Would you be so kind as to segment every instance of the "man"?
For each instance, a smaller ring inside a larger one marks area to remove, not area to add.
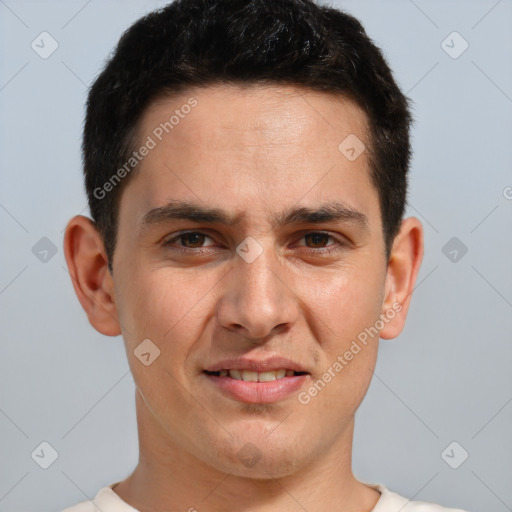
[[[139,20],[122,37],[115,52],[89,93],[83,145],[85,180],[93,220],[78,215],[67,224],[64,250],[75,290],[92,326],[108,337],[122,334],[135,384],[140,453],[139,464],[128,478],[99,490],[95,500],[74,506],[66,511],[266,511],[412,512],[449,510],[433,504],[411,502],[381,485],[358,482],[351,470],[351,451],[355,413],[369,386],[377,356],[379,338],[392,339],[402,331],[423,252],[422,224],[414,217],[403,220],[409,155],[409,107],[381,54],[353,17],[306,0],[180,0]]]

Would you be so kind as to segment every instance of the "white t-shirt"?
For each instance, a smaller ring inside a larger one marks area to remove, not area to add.
[[[461,509],[446,508],[433,503],[420,501],[411,501],[406,498],[388,490],[386,487],[380,484],[365,484],[377,490],[381,493],[381,497],[371,512],[467,512]],[[65,509],[63,512],[139,512],[123,501],[112,489],[113,485],[100,489],[93,501],[82,502],[70,508]]]

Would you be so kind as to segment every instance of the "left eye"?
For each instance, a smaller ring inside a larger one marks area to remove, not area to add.
[[[327,233],[319,232],[314,232],[306,234],[301,238],[305,240],[309,240],[313,245],[313,247],[309,246],[311,248],[317,249],[318,248],[322,248],[326,247],[326,245],[329,239],[335,239]]]

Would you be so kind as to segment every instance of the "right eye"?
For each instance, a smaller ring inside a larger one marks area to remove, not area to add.
[[[200,232],[194,232],[183,232],[172,238],[166,240],[163,244],[165,247],[172,246],[175,242],[180,241],[181,243],[180,248],[189,249],[193,251],[195,249],[199,249],[211,246],[203,246],[205,239],[212,239],[207,235]]]

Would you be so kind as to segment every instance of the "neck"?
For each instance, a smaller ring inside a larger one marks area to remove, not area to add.
[[[291,474],[275,477],[269,473],[268,478],[250,478],[219,470],[189,452],[171,439],[151,414],[138,393],[136,399],[140,450],[139,463],[131,475],[115,487],[115,492],[127,503],[141,512],[157,512],[169,510],[223,512],[258,512],[295,511],[322,512],[328,509],[343,512],[370,512],[380,497],[380,493],[356,480],[351,469],[353,426],[353,419],[342,432],[336,443],[312,462],[295,469]]]

